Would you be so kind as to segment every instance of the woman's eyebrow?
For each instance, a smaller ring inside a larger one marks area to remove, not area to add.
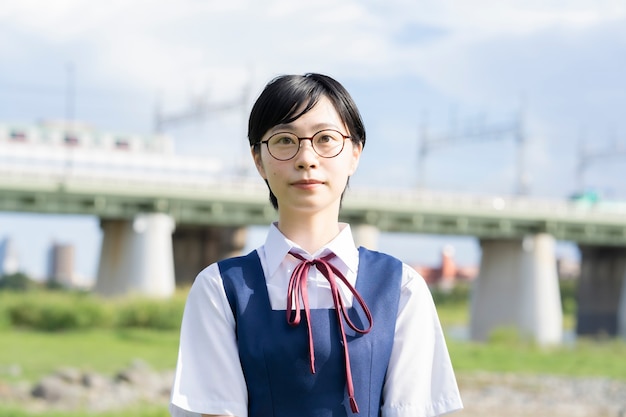
[[[318,123],[311,126],[312,130],[319,131],[327,129],[335,129],[339,131],[340,127],[333,123],[329,123],[321,122],[323,123]],[[284,130],[291,131],[296,130],[296,126],[292,123],[285,124],[280,124],[275,126],[271,130],[276,132]]]

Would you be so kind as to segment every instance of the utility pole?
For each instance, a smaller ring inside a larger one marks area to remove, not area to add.
[[[528,183],[525,168],[525,133],[523,127],[521,111],[514,120],[508,122],[489,124],[482,123],[467,127],[462,131],[457,130],[454,118],[451,122],[452,126],[449,132],[433,136],[428,130],[425,119],[420,128],[421,141],[419,141],[418,158],[419,177],[418,186],[425,189],[425,159],[432,151],[445,147],[462,144],[509,139],[513,139],[517,146],[516,175],[515,194],[524,195],[528,193]]]
[[[192,99],[186,109],[168,114],[164,114],[159,103],[156,108],[154,129],[156,133],[162,133],[166,127],[179,124],[186,123],[192,121],[200,121],[208,118],[217,113],[226,112],[241,108],[245,108],[248,96],[249,87],[247,85],[243,90],[241,96],[230,101],[219,103],[209,103],[205,97],[196,97]]]
[[[65,121],[68,127],[72,128],[73,126],[75,115],[75,76],[74,65],[71,61],[66,64],[66,80],[65,117]]]
[[[78,143],[78,139],[76,137],[77,124],[75,120],[75,76],[74,65],[71,61],[66,64],[66,98],[65,119],[64,123],[66,131],[63,140],[71,146],[66,147],[67,158],[65,172],[65,177],[71,177],[73,169],[74,149],[73,145]]]
[[[585,187],[584,180],[584,176],[586,171],[592,164],[602,160],[611,159],[626,156],[626,146],[625,146],[614,139],[610,145],[603,149],[596,149],[592,150],[585,147],[583,138],[581,137],[579,144],[579,153],[576,174],[579,191],[583,191]]]
[[[160,107],[160,102],[157,102],[155,113],[154,129],[157,134],[163,133],[165,129],[173,126],[193,122],[198,122],[206,120],[216,114],[239,110],[243,115],[243,120],[246,120],[247,104],[250,93],[250,83],[246,83],[241,92],[240,96],[230,100],[218,103],[210,103],[205,96],[194,97],[190,100],[187,108],[176,112],[165,114]],[[233,164],[237,175],[246,176],[247,172],[245,161],[247,147],[245,141],[238,141],[242,143],[242,149],[239,156],[233,155],[234,159]],[[247,126],[243,122],[241,126]]]

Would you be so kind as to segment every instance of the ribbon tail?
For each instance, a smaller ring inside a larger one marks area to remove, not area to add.
[[[351,396],[349,399],[352,412],[358,414],[359,412],[358,406],[354,397],[355,396]]]
[[[310,370],[312,374],[316,374],[315,365],[315,361],[314,344],[312,335],[311,322],[309,311],[308,303],[307,302],[305,313],[306,311],[307,329],[308,336],[309,342],[309,350],[310,366]]]

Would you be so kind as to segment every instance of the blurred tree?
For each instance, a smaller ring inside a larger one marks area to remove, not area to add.
[[[30,279],[26,274],[19,272],[11,274],[0,277],[0,290],[6,290],[27,291],[32,289],[36,287],[37,283]]]

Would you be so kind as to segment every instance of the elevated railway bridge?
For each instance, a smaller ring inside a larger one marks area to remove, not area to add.
[[[190,280],[206,264],[241,251],[245,242],[244,229],[251,225],[266,225],[276,219],[276,213],[269,203],[267,189],[261,180],[231,178],[221,175],[218,163],[201,158],[157,152],[126,153],[129,143],[111,140],[109,149],[77,149],[61,144],[25,144],[21,137],[14,141],[0,125],[0,211],[88,215],[100,218],[103,235],[95,292],[110,296],[134,292],[157,297],[168,297],[173,293],[176,283]],[[626,334],[626,204],[586,204],[564,200],[419,192],[415,190],[381,190],[352,188],[345,195],[340,220],[351,223],[358,244],[374,249],[379,231],[411,233],[465,235],[478,237],[482,247],[480,271],[472,292],[469,335],[476,340],[484,339],[498,326],[515,326],[542,344],[559,343],[562,339],[562,313],[556,268],[555,240],[578,242],[582,256],[577,329],[578,334]]]

